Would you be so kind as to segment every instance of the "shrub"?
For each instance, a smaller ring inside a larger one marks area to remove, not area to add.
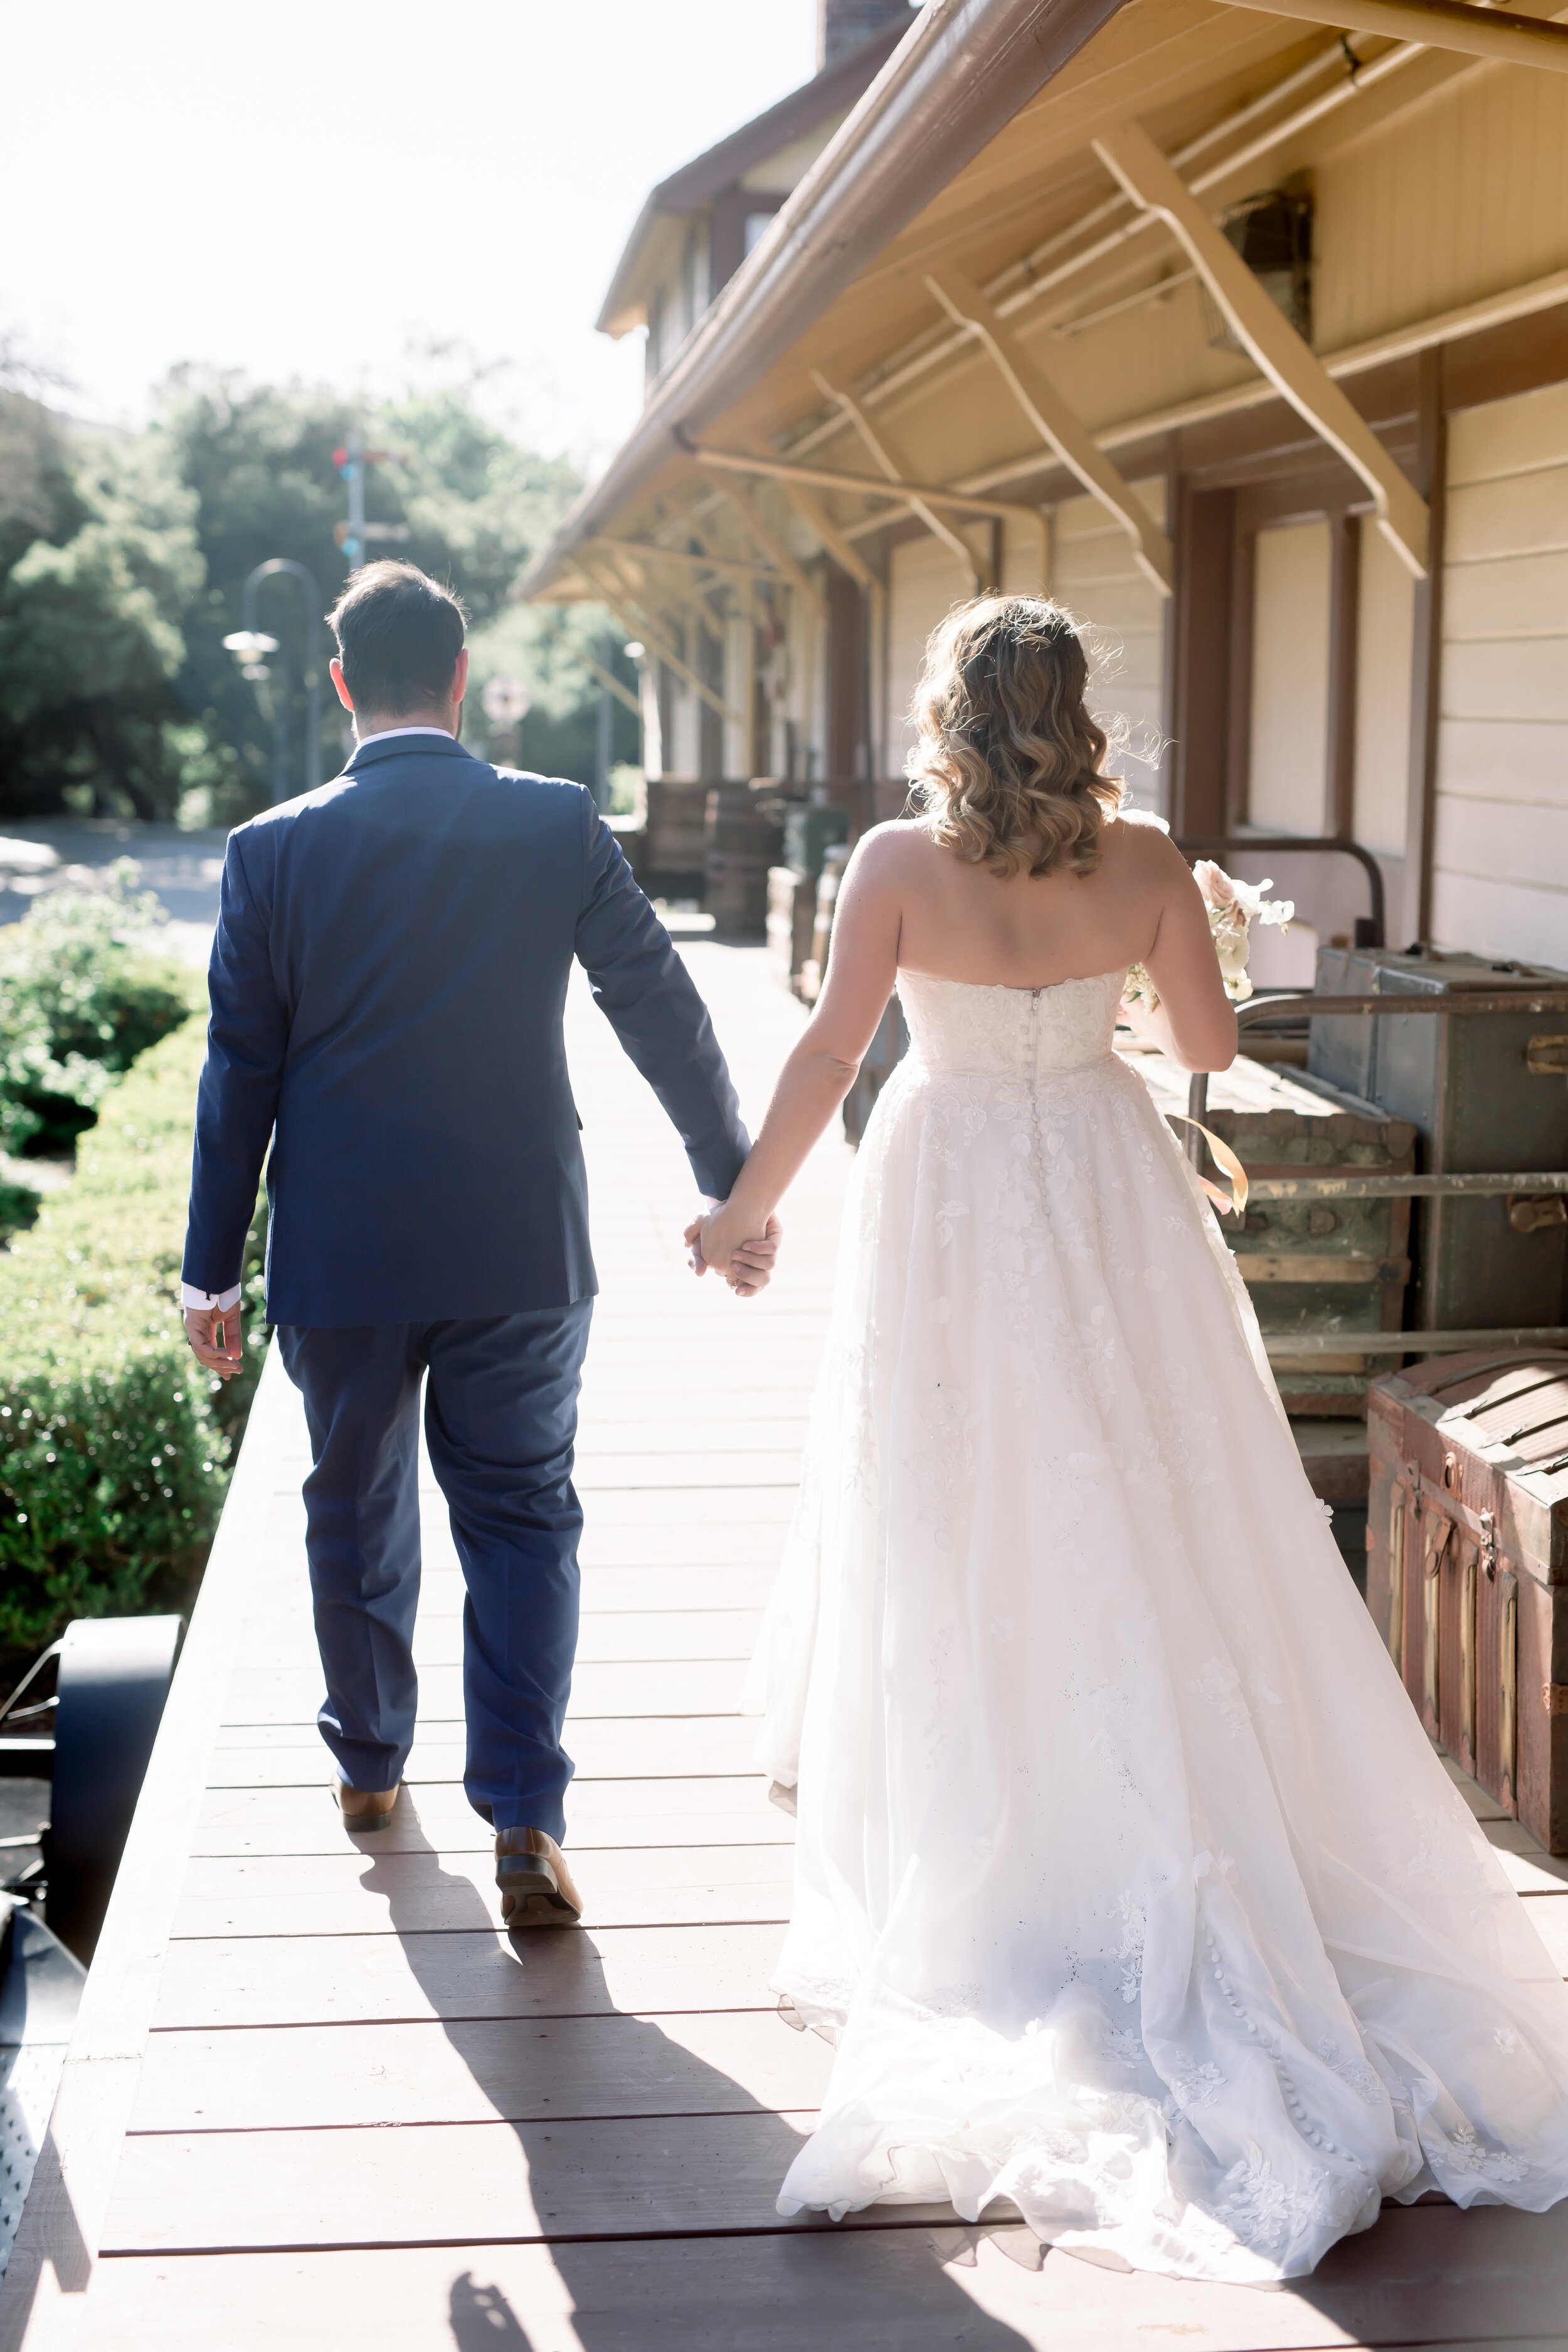
[[[195,1366],[184,1337],[177,1301],[196,1082],[204,1048],[203,1023],[190,1016],[195,987],[185,980],[184,1024],[147,1053],[104,1096],[97,1126],[82,1141],[75,1182],[45,1201],[36,1223],[0,1259],[0,1649],[14,1654],[39,1647],[73,1617],[185,1606],[211,1539],[258,1368],[255,1358],[226,1389]],[[259,1246],[254,1231],[247,1267],[247,1316],[261,1307]]]
[[[107,888],[61,889],[38,896],[21,922],[0,930],[0,1149],[67,1145],[91,1122],[96,1106],[114,1076],[189,1015],[192,1002],[187,977],[178,966],[153,954],[156,927],[167,919],[153,896],[135,891],[136,864],[123,859],[110,869]]]

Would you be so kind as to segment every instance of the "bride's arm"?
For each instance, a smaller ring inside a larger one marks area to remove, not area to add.
[[[1161,1001],[1155,1009],[1142,1003],[1123,1003],[1122,1016],[1186,1070],[1217,1072],[1230,1067],[1238,1048],[1235,1009],[1226,996],[1203,897],[1182,855],[1162,832],[1140,829],[1139,849],[1150,861],[1157,893],[1158,914],[1154,941],[1142,959]]]
[[[721,1272],[727,1270],[731,1252],[742,1242],[764,1234],[768,1219],[849,1090],[888,1003],[896,977],[900,920],[896,826],[876,828],[861,840],[846,867],[837,898],[827,972],[812,1017],[781,1070],[763,1127],[727,1202],[700,1224],[703,1259]]]

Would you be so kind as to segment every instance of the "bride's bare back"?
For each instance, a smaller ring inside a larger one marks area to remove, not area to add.
[[[1039,877],[1022,867],[1007,877],[969,862],[933,838],[929,820],[884,824],[863,838],[840,887],[828,977],[816,1022],[856,1059],[864,1053],[900,969],[976,985],[1034,990],[1144,963],[1161,995],[1160,1041],[1189,1068],[1224,1068],[1236,1051],[1235,1016],[1226,997],[1202,898],[1184,859],[1158,824],[1133,814],[1107,818],[1099,834],[1099,863],[1086,875],[1064,866]]]
[[[915,705],[926,814],[874,828],[857,845],[839,887],[826,982],[807,1030],[786,1063],[756,1146],[727,1208],[702,1226],[709,1262],[725,1266],[736,1244],[755,1237],[850,1085],[882,1017],[900,969],[967,985],[1033,991],[1144,964],[1162,1000],[1157,1011],[1129,1015],[1188,1069],[1222,1070],[1234,1059],[1237,1036],[1199,890],[1181,855],[1158,823],[1116,809],[1118,789],[1102,772],[1107,740],[1086,708],[1087,666],[1071,617],[1041,600],[991,598],[956,610],[933,639]]]

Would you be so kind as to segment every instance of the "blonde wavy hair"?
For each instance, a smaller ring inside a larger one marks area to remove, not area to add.
[[[1047,600],[993,594],[954,608],[931,635],[911,710],[917,740],[906,764],[914,799],[936,840],[961,858],[1006,878],[1024,866],[1036,877],[1063,868],[1087,875],[1100,863],[1101,824],[1122,804],[1123,782],[1102,772],[1110,740],[1085,706],[1089,673],[1079,625],[1067,610]]]

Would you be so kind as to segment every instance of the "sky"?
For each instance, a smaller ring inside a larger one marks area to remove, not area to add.
[[[815,68],[816,0],[0,0],[0,79],[6,92],[0,178],[0,345],[67,379],[54,403],[79,415],[135,425],[168,368],[190,361],[381,394],[476,361],[504,363],[486,383],[485,404],[528,443],[596,470],[627,430],[640,404],[641,336],[612,344],[592,323],[623,243],[652,184],[809,78]]]

